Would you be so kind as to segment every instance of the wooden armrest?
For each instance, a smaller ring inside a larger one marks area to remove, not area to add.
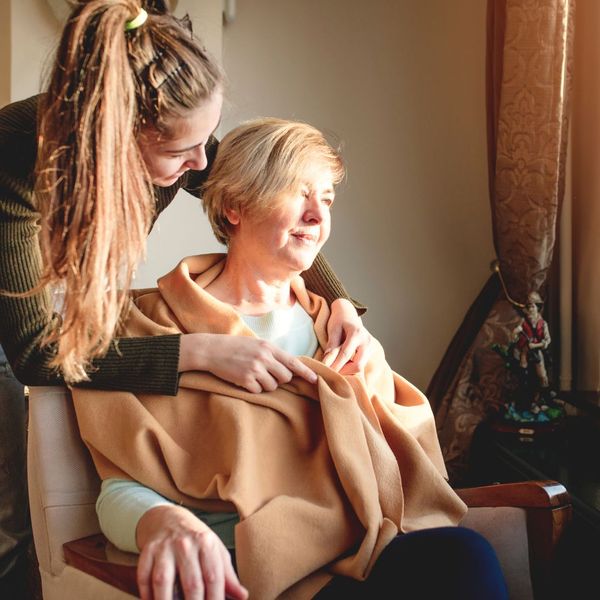
[[[529,481],[514,483],[499,484],[469,488],[457,489],[456,492],[469,507],[492,507],[507,506],[527,508],[558,508],[570,505],[570,497],[565,487],[557,481]]]
[[[116,548],[101,534],[98,534],[65,543],[63,549],[65,560],[68,565],[95,577],[114,587],[139,598],[139,591],[136,578],[137,555],[120,551]]]
[[[66,564],[86,573],[116,588],[139,598],[139,589],[137,583],[136,573],[138,558],[137,554],[121,551],[112,544],[101,533],[62,544]],[[183,594],[178,580],[176,580],[173,592],[172,600],[183,600]]]
[[[470,508],[481,507],[516,507],[525,510],[526,516],[531,574],[535,597],[541,599],[552,598],[552,573],[555,568],[556,547],[572,517],[572,508],[569,494],[563,485],[555,481],[527,481],[523,482],[491,485],[472,488],[456,489],[457,493]]]

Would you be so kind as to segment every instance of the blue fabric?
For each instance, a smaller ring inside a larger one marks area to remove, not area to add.
[[[14,377],[3,350],[0,345],[0,578],[4,577],[26,553],[31,536],[28,504],[26,463],[26,435],[27,409],[23,386]]]
[[[384,549],[366,581],[362,582],[340,576],[336,577],[315,596],[315,600],[336,600],[341,598],[345,600],[398,598],[404,600],[508,600],[508,593],[505,581],[494,550],[484,537],[474,531],[460,527],[444,527],[424,530],[398,536]]]

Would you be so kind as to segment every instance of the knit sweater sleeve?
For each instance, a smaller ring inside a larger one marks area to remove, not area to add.
[[[329,305],[335,300],[341,298],[348,299],[355,307],[359,315],[364,314],[367,309],[365,305],[358,301],[350,297],[348,293],[321,252],[317,256],[311,267],[306,271],[302,275],[308,290],[325,298]]]
[[[62,383],[60,375],[48,365],[54,353],[52,346],[43,346],[42,341],[50,326],[49,309],[51,299],[47,289],[29,297],[17,298],[2,294],[1,290],[12,292],[24,292],[35,286],[41,273],[42,262],[38,239],[39,217],[33,195],[33,171],[36,154],[36,117],[38,96],[5,107],[0,112],[0,341],[17,378],[26,385],[53,385]],[[102,389],[119,389],[129,391],[173,395],[177,393],[180,335],[115,340],[105,356],[94,361],[87,386]]]

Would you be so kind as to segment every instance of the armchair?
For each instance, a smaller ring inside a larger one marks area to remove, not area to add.
[[[95,511],[95,503],[99,490],[99,481],[88,453],[79,436],[73,409],[68,391],[59,387],[30,388],[28,460],[28,472],[32,525],[44,600],[86,599],[91,600],[124,600],[136,597],[135,567],[137,556],[117,550],[101,535]],[[535,597],[543,600],[548,590],[543,587],[551,568],[554,549],[571,512],[568,494],[563,486],[554,482],[525,482],[459,490],[461,497],[471,507],[462,524],[478,531],[488,538],[498,555],[507,579],[511,598],[522,600]]]

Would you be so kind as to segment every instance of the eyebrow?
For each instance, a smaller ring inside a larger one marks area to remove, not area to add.
[[[199,147],[206,143],[207,142],[201,142],[199,143],[186,148],[178,149],[166,149],[164,150],[168,153],[175,154],[181,154]]]

